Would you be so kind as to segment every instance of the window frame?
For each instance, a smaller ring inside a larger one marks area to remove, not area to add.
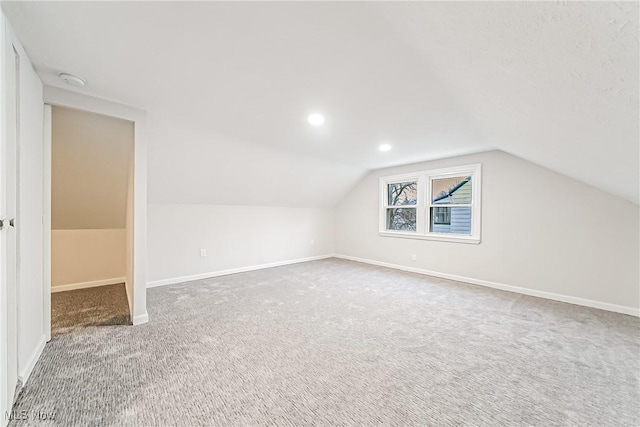
[[[476,244],[481,243],[481,197],[482,165],[478,164],[450,167],[389,176],[382,176],[379,180],[379,235],[385,237],[393,237]],[[449,205],[434,205],[431,198],[432,188],[432,183],[434,179],[448,178],[458,176],[471,176],[472,194],[471,204],[464,204],[471,207],[471,234],[467,235],[458,234],[433,232],[429,231],[431,220],[431,207],[456,207]],[[417,181],[417,204],[408,206],[416,206],[416,231],[395,231],[386,229],[386,217],[387,209],[392,208],[388,203],[388,185],[408,181]]]

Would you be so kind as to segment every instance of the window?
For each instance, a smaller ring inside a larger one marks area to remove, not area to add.
[[[404,175],[385,177],[380,178],[381,197],[380,234],[384,236],[476,243],[480,243],[480,220],[481,164],[426,171]]]
[[[386,229],[396,231],[416,231],[416,225],[417,219],[416,215],[417,201],[417,181],[404,181],[406,182],[387,183],[386,200]]]

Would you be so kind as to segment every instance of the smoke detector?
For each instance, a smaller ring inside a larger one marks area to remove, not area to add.
[[[83,78],[79,76],[67,73],[59,73],[58,76],[61,80],[65,82],[65,83],[75,87],[81,88],[85,86],[87,82],[86,79]]]

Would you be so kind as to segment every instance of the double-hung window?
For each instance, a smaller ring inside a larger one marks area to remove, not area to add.
[[[480,243],[481,205],[481,164],[417,172],[410,174],[390,176],[380,178],[380,193],[381,197],[380,214],[380,232],[381,236],[401,237],[470,243]]]
[[[397,232],[416,232],[417,216],[418,182],[417,178],[408,177],[398,181],[389,180],[386,184],[385,202],[384,204],[386,229]]]

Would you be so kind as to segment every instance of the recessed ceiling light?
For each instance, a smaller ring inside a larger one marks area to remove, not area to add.
[[[58,76],[61,80],[68,84],[72,86],[81,88],[85,86],[86,84],[86,79],[83,78],[79,76],[67,73],[59,73]]]
[[[391,150],[391,145],[387,144],[383,144],[379,146],[379,150],[383,152],[387,152]]]
[[[324,116],[320,114],[316,113],[315,113],[308,115],[308,121],[311,125],[316,126],[320,126],[324,124],[325,120]]]

